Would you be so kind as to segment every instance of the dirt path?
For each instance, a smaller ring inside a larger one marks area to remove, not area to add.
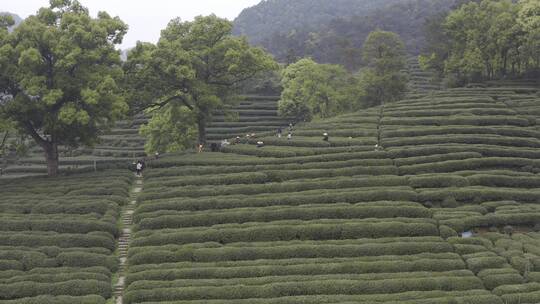
[[[125,275],[127,263],[127,257],[129,245],[131,237],[133,221],[133,215],[136,205],[136,200],[143,187],[143,180],[141,177],[137,177],[131,190],[129,199],[130,201],[128,205],[122,208],[121,214],[122,224],[122,229],[121,234],[118,240],[118,250],[120,262],[118,273],[118,280],[114,288],[115,304],[123,304],[123,294],[125,286]]]

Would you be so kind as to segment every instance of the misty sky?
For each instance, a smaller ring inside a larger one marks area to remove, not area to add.
[[[219,16],[232,20],[245,8],[255,5],[262,0],[141,0],[78,0],[85,6],[89,8],[91,14],[95,17],[98,11],[105,11],[114,16],[119,16],[123,21],[129,25],[129,29],[128,33],[125,37],[121,47],[125,48],[134,46],[137,40],[153,42],[157,42],[161,30],[167,25],[168,21],[176,17],[180,17],[184,20],[191,20],[198,15],[207,15],[214,13]],[[0,11],[5,11],[17,14],[23,18],[35,13],[40,7],[48,6],[50,0],[0,0]]]

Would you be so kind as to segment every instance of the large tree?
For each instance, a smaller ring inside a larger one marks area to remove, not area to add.
[[[405,55],[405,48],[403,43],[397,34],[390,32],[378,30],[369,34],[364,44],[363,51],[363,60],[366,65],[361,74],[361,84],[364,90],[364,95],[363,97],[365,106],[373,106],[388,102],[394,101],[402,97],[406,89],[407,78],[401,71],[406,68]]]
[[[281,116],[291,117],[298,121],[309,121],[314,117],[325,118],[357,109],[358,105],[357,83],[355,78],[350,74],[341,65],[319,64],[310,59],[303,59],[288,66],[283,72],[282,84],[283,89],[279,103],[279,111]]]
[[[160,39],[156,46],[141,43],[129,54],[125,69],[128,79],[128,83],[137,93],[130,94],[136,106],[153,110],[151,120],[159,120],[165,130],[187,131],[191,128],[171,128],[171,124],[176,124],[180,121],[187,124],[195,121],[198,137],[198,142],[204,145],[206,141],[206,127],[213,112],[233,103],[237,98],[238,85],[261,72],[276,69],[277,65],[271,56],[261,49],[250,46],[244,37],[231,36],[232,25],[230,21],[211,15],[197,17],[191,22],[183,22],[179,19],[172,20],[162,32]],[[150,136],[165,136],[171,138],[171,134],[163,132],[149,132]],[[181,134],[172,137],[180,138]],[[160,142],[160,140],[150,140],[154,142]],[[186,112],[192,116],[186,117]],[[155,126],[160,124],[151,122]],[[152,128],[157,131],[161,128]]]
[[[57,175],[59,155],[58,145],[75,146],[82,144],[90,145],[96,142],[101,130],[111,125],[114,120],[128,109],[117,83],[123,77],[119,53],[113,45],[120,43],[128,27],[117,17],[113,18],[103,11],[95,19],[90,16],[88,10],[77,1],[65,0],[50,0],[50,7],[40,9],[37,14],[27,18],[11,33],[7,35],[4,24],[0,38],[0,93],[3,99],[0,109],[1,115],[12,120],[18,129],[32,137],[37,144],[43,148],[47,160],[49,177]]]

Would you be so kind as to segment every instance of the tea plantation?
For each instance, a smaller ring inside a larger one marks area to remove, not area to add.
[[[82,147],[70,150],[64,147],[60,147],[60,171],[65,172],[83,172],[94,171],[94,167],[100,169],[120,167],[125,168],[127,163],[138,157],[144,156],[144,138],[139,135],[138,130],[139,126],[147,121],[143,115],[137,115],[132,119],[128,119],[120,121],[106,134],[100,136],[101,140],[94,148]],[[8,151],[4,157],[0,157],[0,168],[2,171],[0,178],[8,178],[45,175],[47,173],[47,169],[44,159],[43,149],[29,139],[24,140],[27,151],[22,155],[16,155],[14,151]],[[17,140],[12,136],[11,141]]]
[[[132,180],[132,174],[128,172],[110,170],[105,173],[93,174],[83,174],[50,180],[42,178],[31,178],[3,180],[0,186],[0,303],[104,303],[112,294],[112,281],[115,273],[118,269],[118,260],[115,254],[116,246],[115,239],[119,234],[118,218],[121,206],[126,204]]]
[[[400,102],[297,127],[291,140],[274,136],[260,136],[243,144],[230,146],[221,153],[170,156],[153,163],[145,176],[145,186],[134,215],[135,229],[130,246],[124,303],[500,303],[536,303],[540,301],[540,234],[536,232],[540,218],[538,179],[540,168],[538,113],[540,102],[535,86],[458,89],[414,96]],[[475,230],[475,237],[461,238],[461,232]],[[266,144],[261,149],[254,145],[260,139]],[[323,132],[331,134],[328,142],[322,140]]]
[[[116,170],[74,175],[54,180],[31,178],[1,180],[0,303],[112,303],[117,277],[121,277],[122,303],[213,304],[230,303],[300,304],[309,303],[400,303],[519,304],[540,302],[540,142],[540,99],[537,83],[524,83],[500,83],[479,87],[410,94],[406,100],[350,114],[295,126],[290,140],[265,132],[215,153],[169,155],[147,164],[142,192],[138,194],[127,256],[127,267],[118,271],[118,245],[120,209],[132,197],[132,173]],[[211,131],[231,137],[246,132],[217,125]],[[322,140],[324,132],[329,132],[329,141]],[[473,237],[462,237],[463,232],[472,232]],[[256,141],[264,141],[264,147],[256,147]]]
[[[212,121],[207,131],[207,139],[212,142],[218,142],[226,138],[234,138],[237,136],[243,137],[247,134],[266,132],[270,131],[274,131],[289,124],[289,120],[278,116],[277,105],[280,96],[272,96],[246,95],[239,104],[231,108],[231,110],[224,114],[223,111],[215,113],[212,117]]]
[[[77,172],[94,170],[94,166],[98,169],[122,167],[138,158],[145,156],[144,147],[145,140],[139,133],[139,127],[149,121],[146,115],[136,115],[132,119],[121,120],[108,132],[100,137],[100,142],[94,147],[89,148],[83,147],[73,150],[61,148],[60,167],[61,171]],[[278,116],[277,103],[279,97],[271,96],[247,95],[238,104],[225,113],[221,111],[213,114],[211,123],[207,131],[208,142],[219,142],[224,139],[254,133],[273,131],[288,125],[290,120]],[[44,162],[42,149],[29,139],[25,141],[29,148],[25,156],[17,156],[13,151],[4,157],[0,157],[0,168],[2,172],[0,178],[11,178],[45,174],[47,170]],[[14,141],[17,139],[12,136],[10,140]]]

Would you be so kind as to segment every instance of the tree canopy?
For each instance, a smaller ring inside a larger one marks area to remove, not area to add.
[[[404,44],[396,33],[384,31],[373,31],[367,38],[364,44],[363,53],[363,59],[367,67],[361,71],[361,78],[360,82],[364,92],[364,104],[368,106],[378,105],[387,102],[394,101],[402,97],[406,89],[407,79],[402,70],[406,68]]]
[[[179,19],[172,20],[162,32],[159,42],[155,45],[139,43],[135,49],[129,53],[125,69],[131,91],[129,95],[138,109],[151,109],[151,122],[142,132],[150,137],[148,150],[162,149],[163,146],[156,143],[165,142],[152,137],[172,137],[178,139],[176,144],[169,145],[166,150],[183,147],[191,141],[182,139],[182,134],[189,137],[193,134],[190,127],[174,128],[173,125],[179,122],[186,124],[196,124],[198,142],[202,144],[206,143],[206,126],[213,112],[219,109],[225,109],[238,99],[237,93],[238,85],[259,73],[278,68],[273,58],[260,48],[251,47],[245,38],[231,36],[232,25],[230,21],[211,15],[197,17],[191,22],[183,22]],[[169,131],[183,133],[172,136]],[[151,129],[155,132],[147,131]]]
[[[535,0],[523,0],[516,3],[510,0],[482,0],[484,1],[467,3],[435,22],[430,23],[428,30],[433,38],[428,49],[420,58],[423,68],[433,69],[443,75],[452,79],[454,84],[462,84],[466,82],[477,81],[538,73],[540,69],[540,3]]]
[[[280,115],[287,117],[292,117],[297,121],[308,121],[315,117],[324,118],[329,117],[358,108],[358,95],[356,89],[358,85],[355,78],[346,71],[341,65],[319,64],[310,59],[302,59],[295,63],[288,66],[283,72],[282,84],[283,89],[279,103],[279,109]]]
[[[90,16],[88,10],[77,1],[65,0],[52,0],[50,7],[40,9],[37,14],[24,20],[12,33],[8,33],[4,22],[0,31],[0,94],[2,98],[0,109],[0,116],[10,119],[18,130],[32,137],[37,144],[43,148],[48,164],[48,172],[50,176],[56,175],[58,170],[58,145],[77,146],[81,144],[90,145],[95,143],[101,131],[124,113],[128,109],[118,84],[123,76],[118,52],[113,45],[120,43],[128,28],[118,17],[114,18],[101,11],[95,19]]]

